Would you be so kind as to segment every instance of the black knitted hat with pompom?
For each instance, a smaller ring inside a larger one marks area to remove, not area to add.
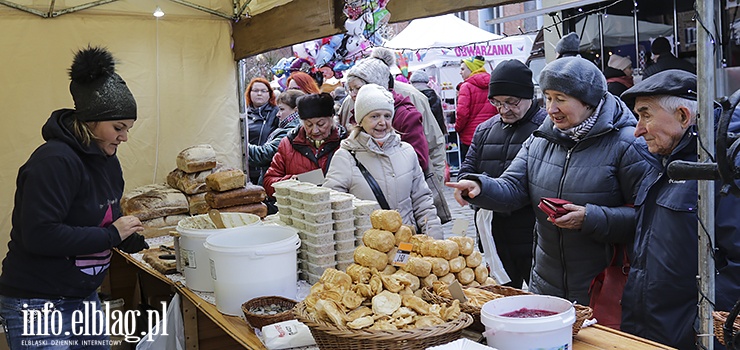
[[[135,99],[124,81],[115,71],[115,65],[114,58],[106,48],[88,46],[75,54],[74,60],[69,72],[71,80],[70,89],[75,105],[75,114],[79,120],[86,122],[95,121],[104,121],[128,119],[137,119],[137,108]]]

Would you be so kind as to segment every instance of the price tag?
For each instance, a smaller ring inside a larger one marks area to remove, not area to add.
[[[459,236],[465,236],[467,228],[468,228],[469,222],[468,220],[461,218],[457,219],[454,220],[453,226],[451,230],[452,233]]]
[[[411,243],[401,242],[399,246],[395,256],[393,260],[393,266],[404,266],[408,262],[413,246]]]
[[[462,287],[459,282],[455,279],[448,287],[450,293],[454,299],[458,299],[461,303],[463,303],[467,302],[467,298],[463,291]]]

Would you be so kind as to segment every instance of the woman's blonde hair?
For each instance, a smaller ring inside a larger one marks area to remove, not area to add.
[[[91,124],[95,124],[98,122],[84,122],[76,118],[73,118],[72,125],[72,131],[74,135],[83,145],[88,146],[92,143],[92,141],[98,139],[93,133],[91,129]]]

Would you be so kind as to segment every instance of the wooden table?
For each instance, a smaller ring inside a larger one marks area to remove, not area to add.
[[[134,294],[136,274],[141,271],[154,278],[147,282],[157,281],[166,285],[181,296],[186,340],[186,349],[190,350],[227,349],[266,349],[246,321],[239,317],[224,315],[217,310],[216,306],[204,300],[195,293],[180,283],[175,283],[145,263],[135,259],[128,254],[120,253],[114,255],[110,270],[110,288],[112,296],[126,298],[126,305],[131,305],[130,296]],[[573,339],[573,350],[632,350],[655,349],[674,349],[669,347],[622,332],[598,325],[594,325],[583,329]]]

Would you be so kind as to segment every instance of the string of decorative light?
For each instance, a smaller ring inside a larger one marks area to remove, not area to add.
[[[471,46],[488,44],[511,37],[536,34],[541,30],[545,30],[550,31],[550,28],[555,27],[565,22],[578,17],[600,12],[627,0],[617,0],[613,2],[598,8],[593,9],[585,12],[581,10],[578,14],[570,16],[536,30],[524,31],[519,27],[520,33],[511,35],[503,33],[501,38],[467,43],[463,45],[447,46],[433,46],[421,48],[390,48],[394,50],[407,51],[414,51],[418,52],[433,49],[445,49],[452,50],[457,47],[462,46]],[[555,15],[550,14],[554,19]]]

